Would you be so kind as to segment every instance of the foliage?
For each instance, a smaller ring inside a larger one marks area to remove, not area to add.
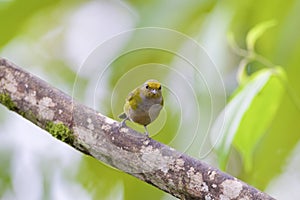
[[[284,82],[285,74],[281,68],[277,69],[271,69],[261,70],[251,75],[250,79],[243,85],[238,90],[220,115],[216,122],[215,126],[219,126],[219,122],[224,126],[223,131],[221,134],[222,138],[217,138],[221,141],[217,144],[216,148],[218,152],[220,165],[223,170],[225,170],[230,152],[230,148],[233,143],[236,149],[240,152],[244,160],[245,170],[249,172],[252,168],[252,157],[258,143],[269,127],[281,102],[281,100],[285,90]],[[221,133],[213,133],[217,135]]]
[[[252,157],[257,144],[268,129],[272,121],[279,106],[286,87],[286,75],[284,71],[281,67],[271,66],[271,69],[262,69],[248,76],[246,69],[247,65],[255,60],[265,62],[265,59],[256,54],[255,49],[255,43],[264,32],[268,28],[274,25],[274,21],[268,21],[258,25],[249,31],[246,38],[246,50],[239,49],[235,43],[233,36],[230,34],[230,40],[233,47],[236,51],[241,53],[245,57],[241,62],[239,68],[238,79],[240,83],[240,86],[234,94],[231,100],[219,116],[214,126],[218,127],[223,126],[220,133],[214,133],[220,129],[213,129],[213,136],[214,135],[221,135],[221,138],[214,138],[221,141],[215,146],[218,152],[220,165],[221,169],[225,170],[230,152],[230,148],[233,144],[240,153],[244,159],[245,171],[249,172],[252,168]]]

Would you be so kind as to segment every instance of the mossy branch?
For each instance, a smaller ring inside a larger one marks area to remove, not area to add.
[[[134,176],[144,181],[181,199],[251,199],[262,200],[273,199],[272,197],[221,171],[203,162],[176,151],[169,147],[126,127],[121,127],[119,122],[102,115],[91,109],[76,102],[69,96],[38,78],[23,70],[7,60],[0,57],[0,103],[9,109],[18,113],[36,125],[47,131],[53,136],[82,152]]]

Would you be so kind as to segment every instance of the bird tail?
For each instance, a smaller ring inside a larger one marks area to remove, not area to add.
[[[127,117],[126,113],[122,113],[118,116],[121,120],[122,119],[128,118]]]

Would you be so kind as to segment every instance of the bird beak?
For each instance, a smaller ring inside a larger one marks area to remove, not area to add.
[[[154,95],[157,94],[157,90],[153,89],[152,88],[151,93],[153,93]]]

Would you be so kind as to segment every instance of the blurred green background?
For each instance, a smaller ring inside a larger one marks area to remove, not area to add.
[[[78,101],[83,103],[114,119],[121,113],[124,100],[128,92],[148,79],[153,78],[160,80],[164,87],[165,106],[159,118],[149,127],[149,131],[154,139],[166,144],[180,151],[218,167],[279,199],[300,199],[299,185],[300,181],[300,132],[300,106],[299,102],[300,90],[300,56],[300,25],[298,21],[300,17],[300,1],[258,0],[237,1],[231,0],[217,1],[207,0],[169,1],[165,0],[141,1],[137,0],[125,1],[76,1],[46,0],[42,1],[0,0],[0,56],[5,57],[72,96]],[[126,174],[79,153],[0,105],[0,199],[169,199],[175,198]],[[251,59],[246,66],[246,70],[251,80],[256,80],[262,69],[272,70],[274,65],[280,65],[286,77],[276,82],[273,77],[268,79],[262,90],[257,89],[253,99],[247,96],[253,89],[244,85],[239,86],[236,77],[245,57],[249,52],[247,37],[252,30],[262,31],[256,25],[273,19],[277,24],[265,30],[255,41],[255,51],[258,56]],[[236,110],[240,111],[246,101],[250,106],[243,112],[232,112],[228,109],[227,118],[237,119],[237,113],[241,114],[241,121],[234,125],[240,130],[233,133],[237,136],[228,142],[227,138],[221,135],[213,136],[212,132],[220,133],[223,126],[231,128],[233,124],[220,114],[228,102],[235,102]],[[236,44],[240,49],[234,49],[229,39],[229,34],[234,35]],[[142,131],[142,127],[128,122],[132,128]],[[217,141],[226,144],[228,148],[218,148]],[[243,100],[235,101],[241,93],[245,95]],[[262,58],[272,65],[268,66],[256,57]],[[245,147],[250,152],[245,156]],[[218,121],[222,125],[218,130]],[[259,129],[260,134],[255,133]]]

